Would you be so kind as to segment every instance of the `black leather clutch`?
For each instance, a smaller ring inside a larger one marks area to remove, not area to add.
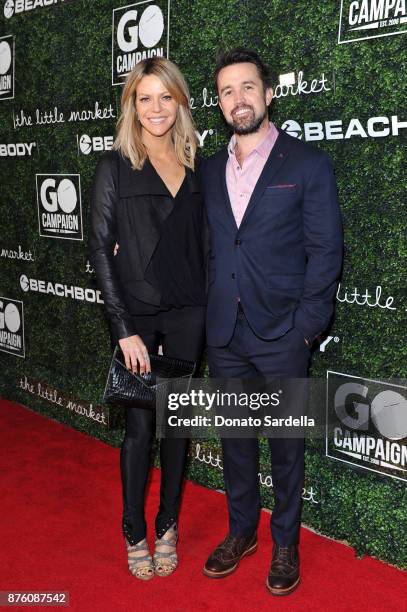
[[[138,407],[153,410],[156,406],[157,393],[163,394],[170,391],[170,388],[186,389],[190,380],[194,373],[196,363],[158,355],[150,354],[151,372],[145,374],[133,373],[126,368],[123,353],[118,345],[114,351],[107,379],[103,397],[103,402],[117,405]]]

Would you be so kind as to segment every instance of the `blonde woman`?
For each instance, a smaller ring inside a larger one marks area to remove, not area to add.
[[[127,77],[122,96],[121,111],[113,150],[104,155],[97,167],[92,194],[91,214],[90,255],[109,317],[113,340],[121,345],[127,368],[143,373],[150,370],[149,353],[156,353],[160,344],[166,356],[198,362],[203,345],[205,310],[205,223],[195,159],[197,141],[189,104],[189,93],[184,79],[176,64],[162,58],[152,58],[139,63]],[[121,451],[121,471],[123,490],[123,528],[128,554],[128,565],[132,574],[142,580],[150,580],[154,575],[169,576],[177,566],[176,544],[178,537],[177,527],[180,498],[188,441],[184,439],[162,439],[160,446],[161,475],[160,502],[155,523],[156,539],[153,559],[148,548],[144,510],[145,490],[150,467],[150,451],[155,429],[153,412],[136,406],[126,409],[126,429]]]

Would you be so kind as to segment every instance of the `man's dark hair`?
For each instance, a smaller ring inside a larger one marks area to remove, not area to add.
[[[264,89],[270,88],[272,85],[272,77],[268,68],[264,63],[256,52],[242,48],[236,48],[226,52],[222,52],[218,55],[216,65],[214,77],[216,90],[217,88],[217,81],[219,73],[222,69],[230,65],[246,62],[254,64],[256,66],[259,76],[262,80]]]

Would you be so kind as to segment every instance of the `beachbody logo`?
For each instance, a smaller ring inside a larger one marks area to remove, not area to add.
[[[342,0],[341,5],[338,39],[339,44],[347,43],[374,38],[388,36],[405,33],[407,29],[406,0],[362,0],[356,1],[346,0]]]
[[[92,288],[86,288],[78,286],[68,285],[61,283],[55,283],[39,279],[28,278],[26,275],[21,275],[20,280],[20,288],[25,292],[33,292],[53,295],[53,296],[65,298],[70,298],[79,301],[83,301],[100,304],[104,304],[100,291]]]
[[[81,201],[80,178],[80,174],[37,174],[36,177],[39,231],[40,236],[64,239],[77,240],[83,240],[82,212]]]
[[[330,344],[333,340],[334,344],[338,344],[340,342],[340,338],[337,336],[332,336],[328,335],[319,345],[319,351],[325,353],[329,344]]]
[[[100,136],[92,137],[86,134],[80,135],[82,136],[77,135],[77,139],[78,153],[81,154],[88,155],[94,153],[98,153],[111,150],[114,140],[114,136]],[[218,137],[215,129],[205,129],[202,133],[196,130],[196,134],[198,139],[198,144],[201,148],[205,146],[205,140],[209,137]]]
[[[0,297],[0,351],[6,352],[24,358],[25,356],[24,330],[23,307],[23,302],[3,297]]]
[[[326,456],[367,470],[377,472],[401,480],[407,481],[407,387],[402,385],[366,379],[335,372],[327,371],[327,423]]]
[[[92,153],[101,152],[111,150],[114,140],[114,136],[98,136],[92,137],[86,134],[80,135],[82,136],[77,135],[77,139],[78,153],[81,154],[88,155]]]
[[[169,48],[169,26],[170,0],[146,0],[113,10],[112,55],[112,85],[121,85],[130,71],[134,68],[136,64],[144,59],[157,56],[168,58]]]
[[[18,143],[0,144],[0,157],[27,157],[32,156],[34,147],[36,147],[36,142],[32,142],[30,143]]]
[[[407,121],[402,121],[395,115],[388,117],[383,116],[373,117],[363,122],[357,118],[352,118],[346,123],[341,120],[333,120],[331,121],[306,123],[302,126],[294,120],[287,120],[282,124],[281,129],[285,131],[291,136],[301,139],[304,136],[305,141],[336,140],[349,139],[355,137],[368,138],[366,137],[379,138],[390,136],[398,136],[401,129],[407,128]]]
[[[14,41],[13,36],[9,35],[0,38],[0,100],[9,99],[14,98],[15,66],[15,62]]]
[[[6,0],[4,7],[4,16],[8,19],[12,17],[13,15],[33,10],[39,8],[44,8],[59,3],[68,2],[71,0]]]

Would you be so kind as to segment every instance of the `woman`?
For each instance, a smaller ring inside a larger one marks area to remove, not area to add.
[[[92,195],[91,216],[90,255],[103,296],[110,321],[113,339],[121,346],[127,368],[144,373],[150,370],[148,353],[157,353],[160,344],[166,356],[198,362],[203,345],[205,309],[205,223],[195,159],[197,141],[189,106],[189,94],[184,78],[175,64],[163,58],[152,58],[139,63],[128,76],[123,91],[117,135],[112,151],[104,155],[97,167]],[[168,576],[175,570],[177,563],[176,549],[179,502],[188,441],[184,439],[162,439],[160,446],[161,475],[160,504],[155,523],[156,534],[155,551],[152,560],[145,537],[144,498],[150,464],[149,457],[155,425],[153,412],[134,406],[126,410],[126,429],[121,451],[121,471],[123,490],[123,531],[128,552],[129,569],[138,579],[149,580],[155,575]]]

